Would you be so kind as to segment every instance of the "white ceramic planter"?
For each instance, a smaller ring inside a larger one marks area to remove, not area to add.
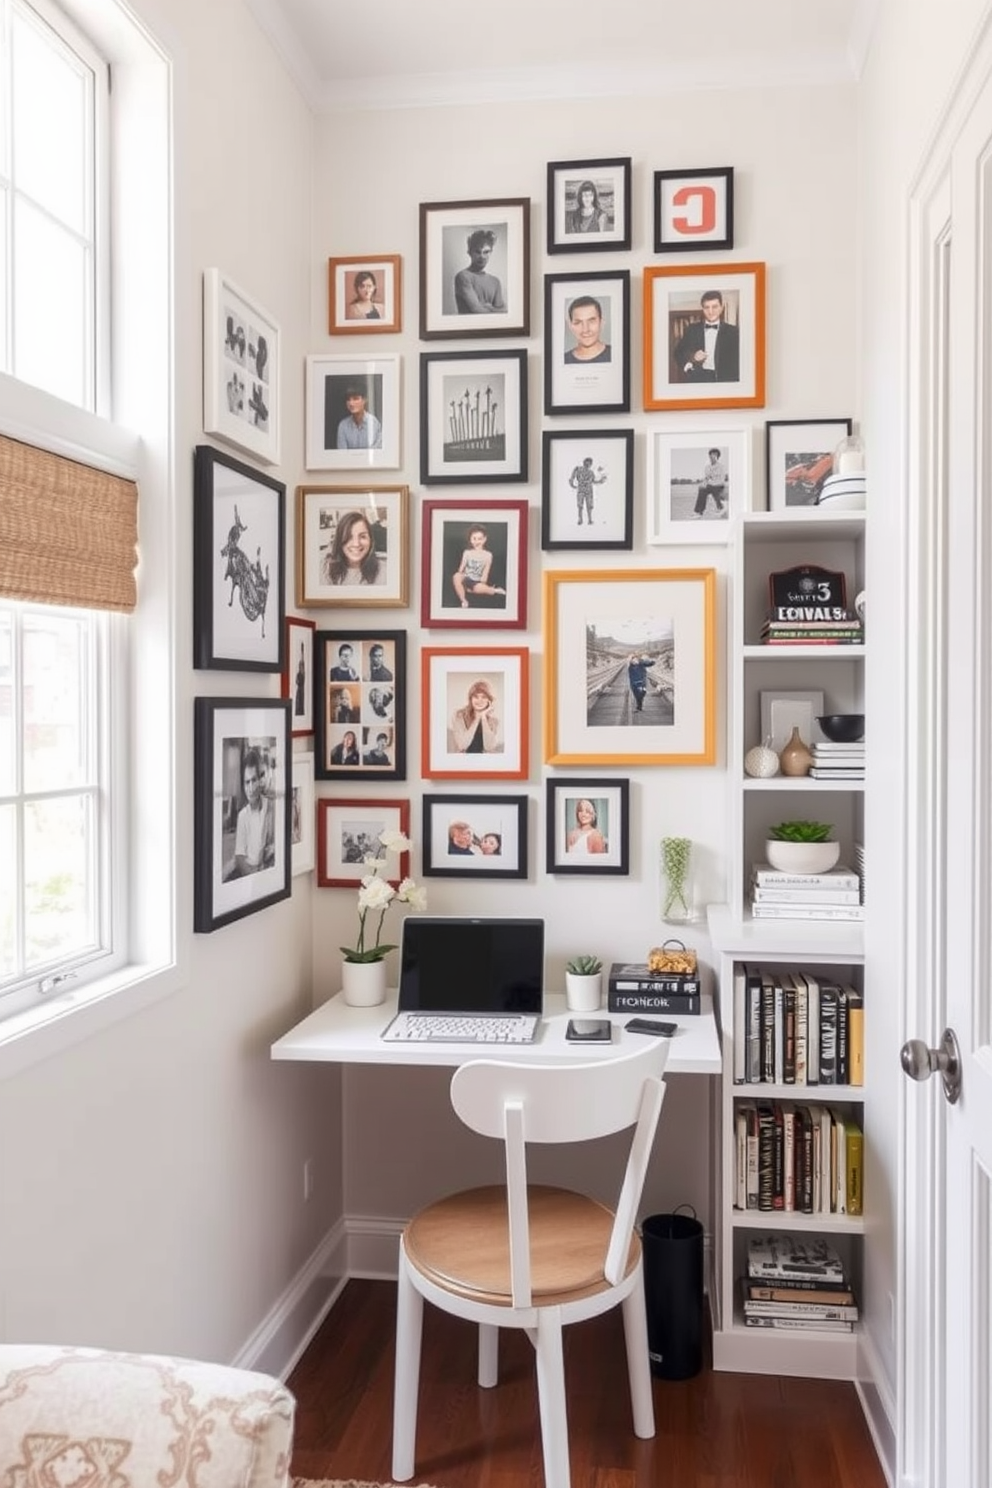
[[[834,867],[840,858],[840,845],[836,842],[793,842],[768,839],[765,845],[766,858],[769,864],[777,871],[796,874],[824,873]]]
[[[387,968],[385,959],[374,962],[355,962],[343,961],[342,966],[342,991],[344,1000],[348,1005],[365,1007],[378,1005],[385,1001],[387,989]]]
[[[581,1013],[594,1012],[600,1008],[602,995],[602,972],[589,975],[581,975],[566,971],[566,1002],[569,1011]]]

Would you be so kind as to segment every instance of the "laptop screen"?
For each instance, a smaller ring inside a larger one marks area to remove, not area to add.
[[[539,919],[512,919],[410,916],[403,920],[399,996],[399,1011],[455,1013],[543,1013],[544,921]]]

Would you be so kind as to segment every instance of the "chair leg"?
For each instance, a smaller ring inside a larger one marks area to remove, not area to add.
[[[418,1400],[423,1311],[423,1298],[411,1282],[401,1244],[399,1264],[394,1391],[392,1476],[398,1482],[408,1481],[414,1475],[416,1424]]]
[[[545,1488],[570,1488],[570,1473],[566,1398],[564,1377],[562,1327],[559,1308],[549,1307],[540,1310],[538,1317],[536,1348],[537,1374],[545,1481]]]
[[[498,1381],[498,1353],[499,1331],[497,1326],[480,1324],[478,1344],[478,1382],[480,1387],[487,1388],[494,1387]]]
[[[622,1302],[622,1309],[633,1419],[634,1434],[640,1438],[652,1438],[655,1434],[655,1426],[649,1358],[649,1348],[643,1279]]]

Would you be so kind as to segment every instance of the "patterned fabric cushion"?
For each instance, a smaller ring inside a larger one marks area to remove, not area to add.
[[[294,1410],[293,1396],[275,1379],[262,1374],[168,1357],[34,1345],[0,1345],[0,1488],[285,1488],[289,1472]]]

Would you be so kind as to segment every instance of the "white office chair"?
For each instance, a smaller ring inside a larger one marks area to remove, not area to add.
[[[570,1488],[562,1326],[622,1306],[635,1435],[649,1439],[654,1433],[640,1239],[633,1227],[664,1095],[663,1075],[669,1041],[652,1039],[631,1055],[570,1066],[482,1060],[459,1067],[450,1084],[453,1108],[467,1127],[505,1143],[506,1185],[457,1193],[424,1208],[408,1224],[400,1241],[392,1477],[406,1482],[414,1473],[423,1300],[479,1324],[478,1384],[492,1387],[497,1381],[499,1327],[523,1328],[535,1346],[546,1488]],[[584,1141],[635,1126],[615,1213],[596,1201],[572,1191],[527,1184],[526,1144]]]

